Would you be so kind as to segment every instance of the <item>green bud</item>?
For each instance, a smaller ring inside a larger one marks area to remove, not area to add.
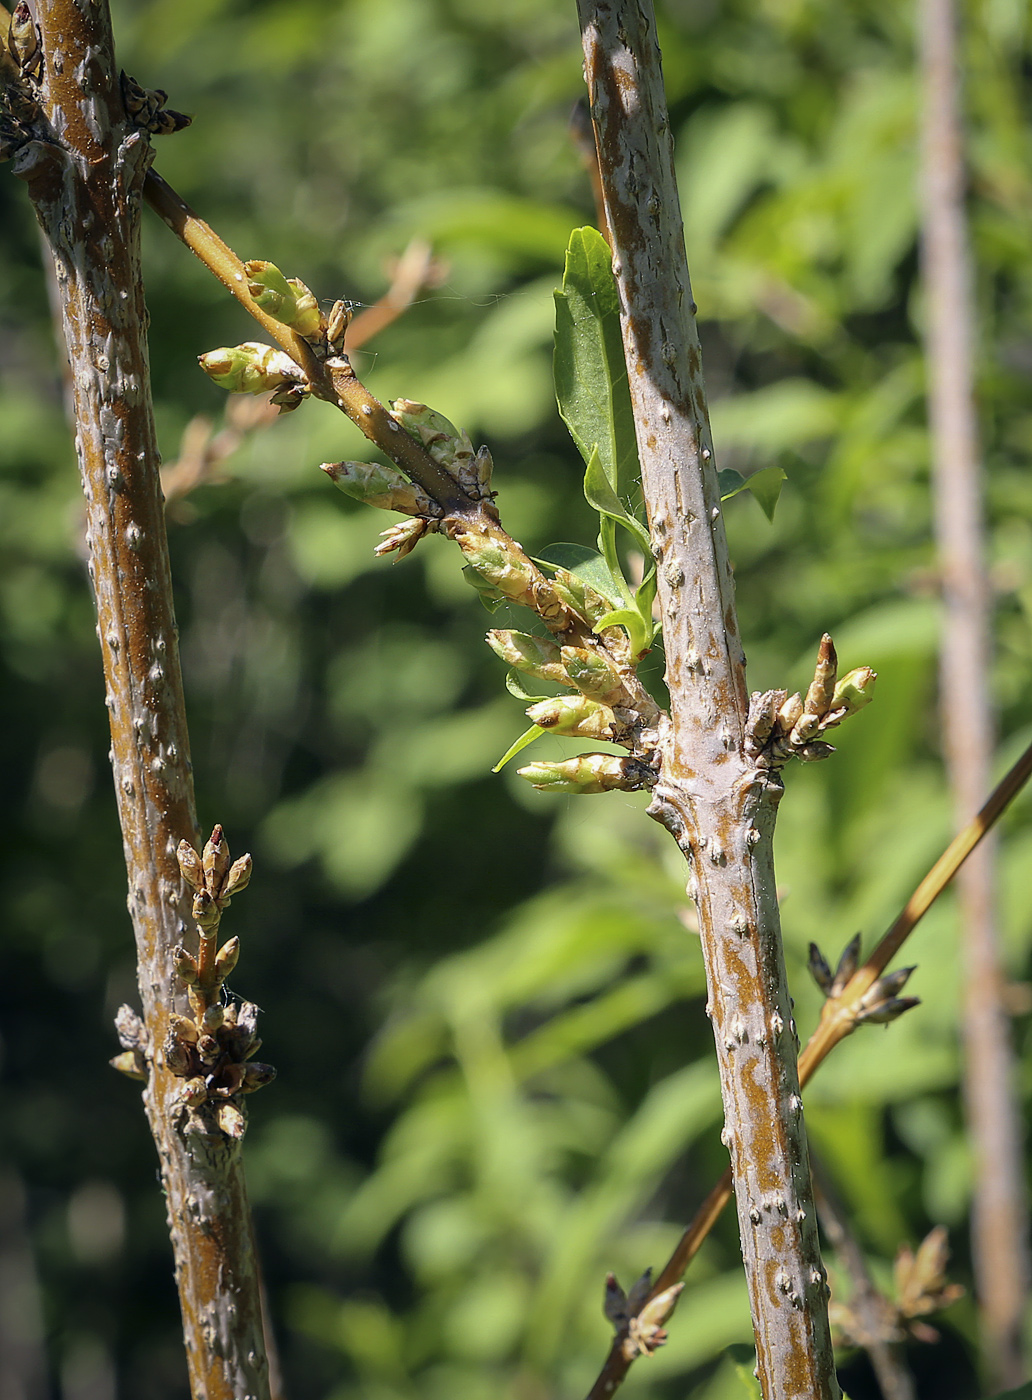
[[[430,527],[430,522],[422,516],[417,516],[391,526],[380,534],[381,543],[374,548],[374,556],[381,557],[391,552],[397,551],[399,559],[411,552]]]
[[[530,597],[534,579],[533,569],[517,546],[506,547],[496,540],[468,530],[460,530],[454,537],[465,555],[469,564],[486,583],[504,597],[522,603]]]
[[[108,1061],[111,1067],[130,1078],[139,1081],[146,1082],[148,1078],[146,1063],[141,1053],[136,1050],[128,1050],[120,1053]]]
[[[270,315],[277,315],[275,308],[285,304],[293,304],[294,294],[286,278],[274,263],[264,260],[251,260],[244,263],[244,270],[248,280],[247,288],[249,293],[258,305]]]
[[[647,771],[643,765],[628,756],[600,753],[586,753],[561,762],[538,762],[517,770],[519,775],[538,789],[559,793],[590,795],[613,790],[633,791],[644,786]]]
[[[302,371],[291,358],[282,351],[258,342],[247,342],[234,347],[224,347],[205,354],[199,357],[200,366],[216,384],[230,392],[260,393],[278,389],[285,385],[303,383],[304,379]]]
[[[839,680],[835,688],[831,704],[832,710],[845,709],[846,716],[855,713],[872,700],[877,674],[869,667],[860,667],[850,671]]]
[[[322,464],[321,468],[339,489],[353,498],[372,506],[414,516],[434,514],[436,510],[434,503],[422,488],[406,479],[398,469],[391,465],[350,462]]]
[[[421,403],[404,399],[392,401],[391,417],[411,436],[424,447],[437,463],[454,473],[473,461],[475,453],[466,433],[457,429],[445,416]]]
[[[546,699],[531,706],[526,710],[527,717],[542,729],[561,735],[611,740],[616,723],[614,712],[608,707],[581,695]]]
[[[604,616],[613,610],[613,605],[593,588],[578,577],[564,569],[560,568],[555,571],[552,581],[555,591],[563,603],[593,626]]]
[[[569,681],[561,661],[559,647],[551,640],[507,629],[495,629],[487,633],[486,640],[494,652],[508,665],[535,678],[567,685]]]
[[[294,296],[294,308],[293,317],[287,322],[305,339],[320,339],[323,331],[322,315],[315,296],[304,283],[297,279],[288,279],[288,284]]]
[[[619,684],[619,679],[601,654],[585,648],[564,646],[561,650],[561,660],[571,682],[585,694],[597,699],[606,699]]]

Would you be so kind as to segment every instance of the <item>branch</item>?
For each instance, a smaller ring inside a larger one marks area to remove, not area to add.
[[[924,93],[921,148],[922,260],[926,313],[925,336],[934,513],[944,601],[940,670],[940,700],[946,765],[958,823],[985,789],[991,763],[993,731],[990,696],[992,602],[985,561],[983,492],[973,366],[976,335],[965,203],[966,180],[956,47],[957,13],[952,0],[923,0],[917,10]],[[972,1240],[980,1317],[991,1376],[995,1384],[1009,1389],[1025,1378],[1021,1336],[1029,1284],[1028,1209],[1009,1017],[1004,1005],[996,906],[995,844],[990,841],[964,868],[958,890],[965,971],[963,1017],[965,1103],[974,1152]]]
[[[838,1395],[802,1118],[792,1016],[783,960],[771,842],[782,786],[773,765],[761,766],[749,743],[745,672],[709,427],[652,6],[645,0],[579,0],[585,67],[622,314],[624,345],[662,608],[672,724],[650,813],[668,827],[691,864],[690,891],[698,909],[725,1114],[724,1139],[730,1151],[762,1393],[766,1400],[834,1400]]]
[[[125,1007],[118,1020],[126,1054],[145,1083],[144,1102],[159,1154],[175,1259],[194,1400],[268,1397],[254,1248],[237,1136],[185,1132],[182,1079],[170,1068],[165,1050],[175,1007],[186,1004],[173,972],[173,952],[186,934],[189,908],[176,858],[178,842],[196,837],[196,818],[150,392],[139,249],[141,192],[151,151],[145,134],[127,119],[116,71],[108,6],[100,0],[84,8],[72,0],[40,0],[37,9],[46,69],[38,83],[39,58],[28,52],[27,5],[15,11],[22,37],[3,65],[4,96],[17,124],[14,172],[24,178],[54,259],[73,385],[77,448],[87,507],[87,533],[109,712],[115,784],[129,880],[129,905],[136,937],[143,1024]],[[21,70],[10,76],[11,54]]]
[[[837,995],[826,1000],[819,1023],[799,1057],[800,1084],[804,1088],[831,1051],[857,1028],[863,1003],[913,930],[1032,776],[1032,744],[997,785],[975,817],[958,834],[922,880],[882,939]],[[729,1168],[708,1194],[643,1301],[647,1303],[679,1282],[732,1196],[732,1174]],[[587,1400],[609,1400],[625,1377],[637,1353],[627,1354],[623,1336],[617,1335]]]

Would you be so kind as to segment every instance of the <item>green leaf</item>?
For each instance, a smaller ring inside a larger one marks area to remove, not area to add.
[[[604,558],[598,551],[579,544],[561,542],[547,546],[533,561],[542,565],[561,568],[577,576],[615,606],[622,606],[626,601],[626,587],[621,580],[617,579]]]
[[[721,501],[728,500],[747,488],[747,480],[738,472],[732,469],[718,471],[718,483]]]
[[[628,512],[614,489],[604,468],[597,446],[590,454],[584,476],[584,492],[586,500],[596,511],[620,524],[631,533],[639,547],[650,557],[651,553],[651,541],[647,529]]]
[[[466,580],[477,592],[481,602],[489,613],[494,613],[509,600],[502,593],[489,583],[471,565],[463,566],[462,573]]]
[[[527,691],[522,677],[518,670],[512,668],[507,673],[505,680],[506,689],[518,700],[531,703],[545,699],[550,697],[543,695],[532,695]]]
[[[497,774],[508,762],[512,758],[546,731],[537,725],[533,725],[524,732],[510,747],[491,771]]]
[[[656,631],[650,619],[647,623],[636,607],[616,609],[604,615],[596,624],[593,630],[596,634],[609,627],[622,626],[627,630],[634,655],[639,656],[648,650]]]
[[[772,522],[783,482],[786,478],[785,472],[779,466],[772,466],[755,473],[747,479],[746,485],[758,502],[768,519]]]
[[[744,1344],[736,1344],[727,1348],[725,1352],[751,1400],[761,1400],[761,1390],[754,1372],[756,1365],[756,1356],[754,1347]]]
[[[554,361],[554,380],[560,412],[586,463],[597,446],[604,472],[616,494],[635,477],[638,469],[636,442],[619,319],[619,305],[609,246],[597,230],[586,227],[572,231],[567,251],[562,290],[555,292],[556,317]]]

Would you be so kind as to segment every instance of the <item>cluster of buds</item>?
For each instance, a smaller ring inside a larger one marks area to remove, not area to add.
[[[650,1298],[651,1284],[651,1270],[646,1270],[627,1295],[611,1272],[606,1279],[603,1310],[618,1336],[623,1336],[622,1350],[627,1361],[632,1361],[639,1355],[650,1356],[668,1340],[664,1325],[671,1315],[684,1287],[684,1283],[677,1283]]]
[[[395,550],[401,558],[412,550],[424,534],[437,528],[435,519],[441,516],[441,507],[417,484],[411,482],[393,465],[350,462],[322,464],[321,468],[341,491],[364,504],[410,516],[409,520],[390,527],[381,534],[381,542],[373,552],[379,557]]]
[[[220,825],[216,826],[200,854],[185,840],[176,852],[182,875],[194,893],[192,911],[198,927],[198,950],[196,955],[181,946],[174,951],[175,970],[188,995],[190,1016],[171,1015],[163,1055],[166,1068],[183,1082],[176,1108],[186,1113],[185,1133],[241,1138],[247,1126],[240,1099],[271,1081],[276,1075],[271,1065],[249,1062],[261,1045],[257,1032],[257,1007],[250,1003],[223,1002],[223,984],[238,962],[240,940],[232,938],[216,951],[220,920],[232,897],[248,886],[252,861],[248,854],[233,862]]]
[[[258,307],[274,319],[291,328],[309,344],[320,359],[329,360],[343,355],[345,336],[352,317],[351,303],[337,299],[328,314],[323,313],[314,294],[299,278],[286,278],[276,265],[266,260],[250,260],[244,264],[248,291]]]
[[[9,159],[32,138],[32,125],[39,113],[38,86],[43,60],[37,28],[25,0],[20,0],[12,13],[5,43],[0,39],[0,160]]]
[[[918,1004],[921,999],[914,997],[899,997],[899,993],[915,970],[915,966],[909,966],[883,975],[876,979],[852,1009],[854,1024],[887,1024]],[[858,968],[861,948],[861,936],[858,932],[846,945],[834,972],[815,943],[810,943],[808,965],[812,976],[828,1000],[839,999]]]
[[[487,633],[486,641],[499,658],[515,669],[534,678],[578,690],[586,697],[604,703],[614,703],[622,688],[622,681],[602,648],[591,649],[581,646],[562,646],[548,639],[508,629],[495,629]]]
[[[492,455],[485,445],[475,452],[467,433],[457,428],[443,415],[421,403],[404,399],[392,400],[390,415],[396,423],[427,451],[428,455],[452,476],[466,495],[475,501],[491,497]]]
[[[184,129],[192,123],[192,117],[166,107],[168,95],[164,90],[146,90],[132,77],[123,71],[120,75],[123,98],[127,114],[136,127],[155,135],[169,135]]]
[[[825,633],[821,641],[813,679],[804,697],[797,693],[790,696],[783,689],[752,694],[746,727],[745,752],[761,767],[778,768],[793,756],[805,761],[816,761],[828,757],[835,749],[820,737],[872,701],[877,674],[869,667],[855,668],[839,679],[837,672],[837,656],[831,637]]]
[[[830,1309],[831,1321],[845,1344],[865,1347],[884,1342],[903,1342],[909,1335],[925,1343],[939,1342],[940,1333],[920,1318],[946,1308],[965,1294],[963,1286],[949,1282],[945,1272],[949,1257],[948,1237],[944,1226],[935,1226],[915,1251],[905,1244],[899,1248],[894,1265],[894,1301],[877,1292],[871,1300],[876,1306],[861,1308],[848,1303],[832,1302]]]
[[[272,391],[272,401],[282,413],[295,409],[312,390],[303,370],[285,352],[260,342],[245,342],[237,346],[220,348],[199,356],[199,365],[215,384],[229,392],[258,394]]]

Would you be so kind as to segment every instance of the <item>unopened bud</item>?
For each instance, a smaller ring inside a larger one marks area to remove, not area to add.
[[[645,786],[650,772],[643,764],[627,756],[601,753],[587,753],[563,761],[534,763],[518,770],[518,775],[540,790],[581,795],[591,795],[614,790],[633,791]]]
[[[189,842],[184,839],[180,843],[177,849],[177,859],[182,876],[195,891],[204,887],[204,873],[201,858]]]
[[[197,1043],[199,1035],[197,1024],[191,1019],[177,1014],[171,1014],[169,1022],[169,1033],[180,1043],[184,1045],[192,1045]]]
[[[221,912],[216,901],[205,889],[195,895],[192,907],[192,912],[201,932],[202,937],[213,937],[221,918]]]
[[[422,445],[436,462],[454,475],[475,457],[472,444],[465,432],[458,429],[442,414],[421,403],[404,399],[392,401],[390,416],[411,436]]]
[[[808,968],[814,980],[826,997],[830,995],[834,978],[830,967],[817,945],[811,941],[809,947]]]
[[[782,733],[787,733],[793,729],[803,712],[803,701],[800,693],[794,693],[788,697],[780,707],[777,718],[778,727]]]
[[[846,716],[856,712],[872,700],[878,673],[869,667],[859,667],[849,672],[836,683],[831,705],[832,710],[844,709]]]
[[[548,698],[531,706],[526,710],[527,716],[533,723],[550,732],[566,736],[602,739],[612,738],[616,724],[615,714],[609,707],[579,695],[575,696]]]
[[[238,937],[233,937],[226,942],[217,954],[215,962],[215,975],[220,982],[226,979],[233,971],[238,961],[240,949],[240,941]]]
[[[555,591],[565,605],[593,626],[604,616],[613,610],[613,604],[575,574],[561,568],[556,570],[552,581]]]
[[[216,1003],[207,1007],[203,1014],[202,1023],[204,1032],[211,1035],[222,1026],[224,1018],[224,1012],[221,1004]]]
[[[382,557],[391,552],[396,552],[400,560],[412,551],[430,527],[429,522],[420,515],[389,527],[380,534],[381,543],[374,548],[374,556]]]
[[[830,709],[837,676],[837,655],[830,635],[826,633],[821,638],[813,680],[808,688],[804,703],[804,713],[817,715],[822,718]]]
[[[219,1105],[216,1111],[216,1120],[219,1127],[224,1134],[233,1139],[238,1140],[242,1138],[246,1130],[246,1118],[240,1109],[232,1102],[228,1101]]]
[[[465,555],[469,565],[488,585],[509,600],[520,602],[530,598],[535,577],[533,567],[514,542],[503,542],[463,528],[453,536]]]
[[[560,649],[552,640],[508,629],[494,629],[487,633],[486,640],[496,655],[508,665],[534,678],[569,685],[569,680],[561,660]]]
[[[139,1051],[130,1049],[123,1051],[109,1060],[109,1064],[119,1072],[134,1080],[146,1082],[148,1078],[146,1063]]]
[[[277,1072],[274,1066],[259,1062],[252,1062],[246,1065],[241,1086],[241,1093],[252,1093],[272,1082],[276,1077]]]
[[[561,659],[570,681],[587,696],[605,700],[620,684],[619,678],[602,655],[587,648],[564,646],[561,650]]]
[[[845,946],[837,964],[833,980],[828,994],[833,997],[839,997],[858,969],[862,945],[862,937],[859,931],[849,941]]]
[[[299,366],[284,352],[259,342],[245,342],[238,346],[221,348],[198,357],[200,366],[216,384],[230,392],[260,393],[279,389],[286,385],[304,383],[304,376]]]
[[[173,952],[173,965],[180,980],[187,986],[191,986],[197,981],[198,971],[196,959],[180,944]]]
[[[338,299],[334,304],[328,316],[326,332],[327,341],[331,350],[335,354],[339,354],[343,348],[346,332],[352,318],[352,311],[348,302]]]
[[[146,1044],[146,1035],[142,1020],[130,1006],[123,1004],[119,1008],[115,1018],[115,1027],[119,1042],[123,1049],[130,1050],[142,1049]]]
[[[24,0],[20,0],[12,13],[8,38],[8,46],[13,57],[23,70],[31,68],[35,62],[39,52],[38,34],[28,5]]]
[[[886,1024],[897,1019],[907,1011],[920,1003],[920,998],[914,997],[891,998],[872,1007],[860,1010],[856,1017],[857,1023],[870,1024]]]
[[[215,898],[219,895],[231,858],[229,844],[226,840],[221,825],[217,824],[213,827],[211,836],[205,844],[202,854],[202,863],[205,887]]]
[[[606,1277],[603,1308],[605,1316],[618,1331],[623,1326],[627,1319],[627,1297],[623,1289],[618,1282],[614,1274],[608,1273]]]
[[[460,458],[457,468],[457,474],[460,486],[475,500],[480,499],[489,495],[493,470],[493,460],[491,451],[483,445],[472,459]]]
[[[220,895],[220,900],[225,908],[231,898],[247,888],[252,874],[253,863],[250,854],[245,854],[233,862],[225,878]]]
[[[813,741],[804,744],[794,750],[797,757],[805,762],[823,761],[836,751],[833,745],[822,741]]]
[[[290,323],[300,336],[309,340],[321,340],[324,333],[324,322],[316,297],[300,279],[292,278],[287,280],[295,297],[294,314]]]
[[[422,487],[409,481],[395,466],[345,461],[345,462],[323,464],[320,468],[343,493],[368,505],[413,516],[432,515],[438,513],[438,508]]]
[[[250,260],[244,263],[244,270],[248,280],[247,285],[248,292],[258,307],[275,319],[291,324],[295,299],[295,295],[286,278],[274,263],[264,260]]]

